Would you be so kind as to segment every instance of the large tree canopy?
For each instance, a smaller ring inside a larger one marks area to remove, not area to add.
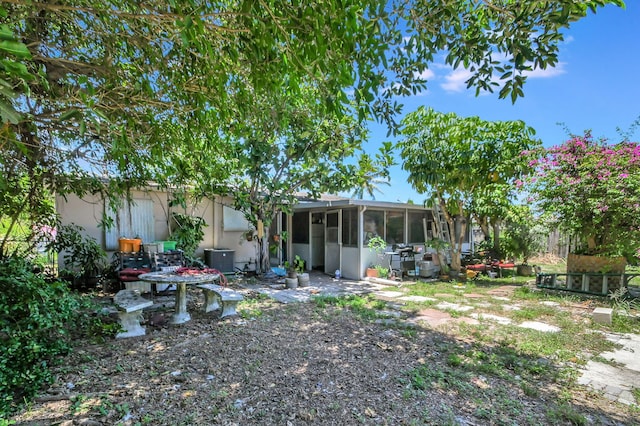
[[[177,164],[164,165],[168,151],[196,152],[201,143],[217,150],[233,150],[238,140],[246,136],[231,124],[235,120],[251,122],[261,99],[283,99],[302,95],[302,89],[313,87],[321,118],[333,113],[339,122],[345,114],[386,121],[394,132],[395,116],[400,110],[396,95],[415,93],[427,86],[419,77],[442,50],[449,65],[468,68],[471,76],[467,84],[480,90],[500,89],[500,96],[516,98],[523,95],[524,70],[555,65],[562,29],[597,7],[609,3],[623,5],[619,0],[561,0],[546,2],[416,0],[302,1],[250,0],[185,1],[74,0],[58,3],[44,1],[6,0],[0,7],[0,116],[3,123],[0,164],[4,188],[21,181],[24,207],[37,191],[73,192],[104,191],[108,194],[120,194],[119,181],[126,187],[150,180],[166,181],[165,171],[183,182],[187,176],[177,176],[203,160],[197,156],[181,157]],[[283,109],[274,118],[280,128],[293,121]],[[110,176],[110,186],[105,187],[99,176]],[[269,153],[268,145],[257,149]],[[226,177],[224,169],[217,179]],[[222,168],[212,165],[211,172]]]
[[[475,116],[462,118],[454,113],[442,113],[422,107],[404,117],[401,133],[403,137],[399,143],[404,169],[410,173],[408,180],[417,191],[430,194],[441,210],[449,224],[452,250],[452,268],[459,268],[461,249],[466,227],[464,220],[456,239],[454,216],[463,219],[474,213],[473,207],[490,202],[489,196],[495,197],[496,204],[501,205],[500,200],[510,200],[514,195],[516,179],[528,170],[528,160],[520,154],[524,151],[538,147],[541,143],[533,138],[534,130],[521,121],[489,122]],[[493,214],[502,214],[500,209]]]

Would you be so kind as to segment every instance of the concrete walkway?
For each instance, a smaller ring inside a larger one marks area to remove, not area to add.
[[[626,404],[636,404],[635,399],[632,393],[633,389],[640,389],[640,335],[630,334],[606,334],[607,339],[617,344],[619,348],[612,352],[601,353],[600,357],[611,361],[611,363],[588,361],[578,382],[603,393],[609,399]],[[381,290],[394,285],[401,287],[409,282],[402,283],[385,280],[364,281],[341,279],[337,280],[327,275],[312,271],[310,275],[310,286],[294,289],[285,289],[283,280],[270,280],[256,284],[242,284],[243,288],[265,294],[282,303],[305,302],[316,296],[343,296],[357,294],[373,294],[380,299],[400,304],[412,301],[420,302],[437,299],[418,297],[407,297],[400,287],[397,291]],[[442,302],[433,308],[421,310],[416,317],[405,319],[411,323],[425,323],[434,328],[450,323],[461,323],[477,324],[483,319],[504,324],[509,323],[509,319],[492,315],[471,313],[469,317],[459,316],[454,317],[445,311],[452,310],[463,312],[473,310],[471,306]],[[516,286],[502,286],[488,292],[493,298],[505,302],[505,307],[509,306],[510,297]],[[558,332],[560,328],[539,322],[529,321],[518,326],[532,328],[545,332]]]
[[[633,389],[640,389],[640,335],[632,334],[614,334],[606,333],[607,339],[621,346],[612,352],[605,352],[600,355],[600,359],[611,361],[611,364],[592,360],[587,363],[578,383],[589,386],[604,393],[607,398],[626,404],[635,404],[635,398],[632,393]]]

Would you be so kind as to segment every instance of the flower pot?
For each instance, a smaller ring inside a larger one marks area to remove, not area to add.
[[[305,287],[309,286],[310,281],[309,274],[307,273],[302,273],[297,275],[299,276],[297,277],[298,281],[298,286],[301,287]]]
[[[176,248],[177,242],[175,241],[164,241],[163,244],[164,251],[166,251],[175,250]]]
[[[297,277],[295,278],[285,278],[285,282],[286,288],[292,289],[296,289],[298,286],[298,279]]]
[[[366,277],[378,277],[378,273],[376,269],[374,268],[367,268],[366,271]]]
[[[148,243],[142,244],[142,248],[143,247],[145,252],[150,254],[157,253],[162,253],[164,250],[164,243],[160,242],[156,242],[152,243]]]
[[[531,276],[533,273],[533,268],[531,265],[525,264],[520,264],[522,265],[517,265],[517,275],[522,276]]]
[[[142,242],[142,240],[138,238],[131,239],[125,238],[119,238],[119,251],[124,252],[139,252]]]

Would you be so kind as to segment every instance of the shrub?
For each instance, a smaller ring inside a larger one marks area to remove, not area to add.
[[[0,261],[0,354],[0,418],[17,409],[19,403],[35,395],[42,385],[51,380],[50,366],[57,356],[69,352],[71,339],[68,331],[80,332],[100,323],[100,317],[90,315],[88,299],[70,292],[66,284],[60,281],[47,282],[42,276],[33,272],[32,265],[22,259],[14,258],[7,258]]]
[[[624,256],[629,260],[636,254],[640,246],[640,143],[626,141],[615,144],[608,144],[604,141],[596,141],[588,131],[584,136],[574,136],[562,145],[537,151],[538,157],[530,162],[536,173],[528,179],[529,189],[544,212],[552,213],[561,229],[576,237],[582,253],[609,256]]]

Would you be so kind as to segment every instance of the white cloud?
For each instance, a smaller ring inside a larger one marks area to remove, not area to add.
[[[445,82],[440,84],[443,89],[448,92],[461,92],[467,89],[467,84],[464,82],[471,77],[472,73],[466,69],[455,69],[445,77]]]
[[[558,62],[555,67],[548,67],[545,69],[536,68],[531,71],[526,71],[522,74],[530,78],[549,78],[558,76],[566,73],[565,67],[566,63],[562,62]]]
[[[420,78],[425,80],[429,80],[435,77],[435,73],[430,69],[427,69],[422,72],[418,74],[419,73],[415,73],[414,75],[416,78]]]
[[[447,92],[452,93],[459,93],[467,90],[466,80],[470,78],[472,74],[469,70],[462,68],[453,70],[449,67],[449,73],[444,78],[445,81],[439,85]],[[566,63],[562,62],[558,62],[555,67],[548,67],[544,69],[537,68],[530,71],[524,71],[523,75],[529,78],[552,78],[566,73]],[[498,74],[492,76],[492,81],[502,84]]]

